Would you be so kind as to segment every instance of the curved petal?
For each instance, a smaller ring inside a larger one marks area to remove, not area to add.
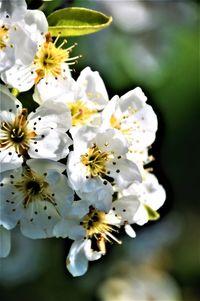
[[[60,218],[58,213],[56,211],[54,206],[48,202],[42,201],[37,200],[37,201],[30,203],[28,207],[24,209],[24,214],[20,221],[20,227],[22,234],[30,238],[35,239],[45,238],[52,237],[53,235],[53,228]]]
[[[5,0],[7,1],[2,1],[1,8],[1,12],[2,12],[9,15],[13,22],[15,21],[15,22],[20,20],[24,17],[27,7],[25,0]]]
[[[77,240],[83,239],[85,235],[85,231],[83,227],[81,226],[80,225],[77,220],[63,219],[57,223],[54,228],[53,232],[56,237],[61,237],[66,238],[64,237],[69,237],[70,239]]]
[[[143,106],[144,108],[145,103],[147,99],[147,98],[140,87],[138,87],[128,92],[121,97],[119,101],[120,106],[123,112],[124,111],[125,111],[127,107],[127,106],[131,105],[131,108],[134,103],[134,109],[136,110],[140,110]]]
[[[121,222],[123,223],[126,222],[129,224],[131,224],[135,222],[135,216],[140,204],[139,200],[138,199],[131,196],[126,196],[128,197],[123,197],[118,200],[113,202],[112,206],[112,210],[116,212],[116,214],[120,216],[122,218]]]
[[[102,109],[108,102],[108,95],[103,81],[99,74],[99,72],[90,70],[90,67],[85,67],[87,68],[83,69],[78,78],[77,83],[81,86],[82,86],[86,93],[88,98],[93,102],[94,102],[99,105],[99,109]]]
[[[134,182],[141,182],[142,180],[142,178],[139,170],[136,164],[129,160],[125,158],[121,158],[117,160],[114,160],[108,164],[107,165],[107,169],[109,170],[110,174],[111,177],[114,178],[119,189],[127,188],[130,185]]]
[[[40,36],[48,31],[48,23],[46,18],[43,12],[39,10],[27,10],[24,19],[26,24],[35,28],[31,31],[35,32],[39,31]]]
[[[101,253],[97,251],[93,251],[91,247],[92,242],[90,241],[92,240],[88,239],[85,244],[84,247],[85,254],[87,258],[89,261],[93,261],[97,260],[101,257]]]
[[[3,111],[7,111],[13,114],[15,114],[21,111],[22,107],[22,105],[20,101],[11,94],[8,88],[2,85],[0,85],[0,100],[1,100],[0,104],[1,112]]]
[[[79,241],[74,241],[71,247],[67,258],[66,263],[67,268],[69,271],[74,277],[81,276],[86,273],[86,272],[88,268],[88,260],[86,256],[84,248],[87,241],[86,240],[82,241],[83,240],[77,240]]]

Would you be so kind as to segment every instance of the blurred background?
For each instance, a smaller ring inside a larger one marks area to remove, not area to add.
[[[110,98],[116,94],[121,95],[139,85],[148,97],[148,103],[152,105],[159,119],[159,127],[156,140],[151,151],[156,160],[152,165],[155,173],[167,192],[167,199],[164,205],[159,211],[161,217],[159,221],[149,223],[142,227],[135,227],[138,236],[133,240],[122,236],[123,244],[110,246],[107,255],[97,262],[91,263],[87,275],[74,279],[65,268],[65,261],[71,242],[67,240],[58,239],[38,240],[34,241],[21,236],[16,228],[12,233],[12,250],[9,257],[0,261],[0,284],[2,301],[28,300],[91,301],[196,301],[200,300],[200,229],[199,170],[199,158],[200,152],[198,115],[199,111],[199,30],[199,4],[195,1],[150,0],[146,1],[132,0],[67,1],[61,0],[46,2],[32,0],[27,2],[31,9],[40,7],[47,14],[59,8],[74,6],[85,7],[98,10],[113,17],[113,22],[110,27],[100,32],[74,39],[68,39],[69,44],[77,42],[76,52],[83,55],[76,67],[76,72],[72,75],[76,78],[84,67],[89,66],[94,70],[98,70],[106,85]]]

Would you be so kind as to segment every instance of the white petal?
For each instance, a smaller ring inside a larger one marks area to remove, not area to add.
[[[66,131],[71,127],[71,114],[69,110],[65,105],[61,103],[57,103],[54,101],[47,101],[35,110],[37,111],[35,112],[30,113],[28,119],[30,123],[35,123],[33,122],[37,121],[37,123],[40,128],[43,127],[45,128],[54,127],[62,129]]]
[[[6,229],[2,226],[0,226],[0,257],[4,257],[3,258],[8,256],[10,252],[11,246],[11,235],[10,231]]]
[[[75,96],[74,93],[73,85],[74,86],[76,82],[71,78],[66,79],[60,78],[59,80],[55,80],[55,78],[49,76],[49,77],[40,80],[40,82],[35,86],[35,90],[33,95],[33,99],[39,104],[41,104],[46,101],[56,101],[65,103],[68,101],[69,103],[71,99],[73,100]]]
[[[109,212],[110,209],[112,204],[112,198],[113,190],[112,186],[109,182],[105,181],[100,180],[102,179],[97,178],[96,181],[97,184],[93,190],[86,192],[82,190],[76,191],[77,195],[83,199],[86,200],[89,205],[93,205],[96,208],[103,211],[108,212]],[[106,183],[106,185],[104,184],[102,183]]]
[[[65,169],[65,165],[59,162],[56,162],[52,160],[44,159],[29,159],[27,162],[28,166],[35,171],[41,175],[45,174],[43,173],[48,173],[49,170],[53,170],[59,172],[57,173],[62,173]]]
[[[83,240],[77,240],[79,241],[74,241],[70,249],[67,259],[67,268],[69,271],[74,277],[83,275],[84,274],[85,274],[88,268],[88,260],[86,257],[84,247],[87,242],[86,240],[82,241]]]
[[[1,10],[1,12],[4,12],[10,16],[12,20],[12,22],[15,21],[21,20],[23,18],[26,11],[27,6],[25,0],[5,0],[7,1],[2,1]]]
[[[84,245],[84,249],[86,256],[89,261],[93,261],[97,260],[101,257],[101,253],[97,251],[93,251],[91,247],[91,243],[92,244],[90,239],[88,239]]]
[[[13,147],[11,147],[4,150],[4,149],[1,150],[0,155],[0,159],[1,163],[0,170],[2,172],[9,170],[11,170],[17,168],[21,166],[23,162],[23,157],[19,155],[15,152],[15,148]]]
[[[16,64],[6,72],[2,73],[1,77],[4,82],[12,87],[16,88],[21,92],[29,90],[34,84],[34,80],[35,76],[32,72],[33,72],[31,63],[30,65],[24,65],[20,63],[21,64]]]
[[[69,151],[69,147],[72,143],[72,141],[66,133],[61,130],[52,129],[48,130],[38,130],[37,133],[38,137],[32,141],[31,141],[29,150],[28,151],[30,157],[35,158],[45,158],[53,160],[59,160],[66,157],[68,155]]]
[[[95,137],[99,131],[97,128],[89,126],[82,126],[76,133],[73,137],[74,143],[74,150],[78,156],[78,154],[84,154],[88,148],[94,142],[90,142],[92,141],[96,138]]]
[[[33,60],[37,50],[37,42],[31,39],[31,35],[26,29],[26,23],[25,25],[23,21],[22,23],[17,25],[11,32],[10,35],[10,39],[13,45],[14,45],[15,53],[15,58],[16,62],[20,61],[21,62],[25,65],[27,65],[31,64]],[[20,46],[23,45],[23,47]]]
[[[22,234],[28,237],[35,239],[52,237],[53,235],[53,228],[60,218],[54,206],[47,201],[42,201],[36,200],[35,202],[31,202],[28,207],[24,209],[24,216],[20,221],[20,227]]]
[[[140,203],[140,205],[135,215],[134,220],[135,218],[135,223],[141,226],[148,222],[149,219],[147,210],[145,208],[142,203],[141,205]]]
[[[14,228],[20,219],[23,214],[23,204],[22,206],[23,194],[19,191],[17,191],[15,186],[14,185],[14,184],[15,177],[17,182],[17,173],[21,174],[21,168],[12,171],[8,171],[1,174],[0,195],[1,195],[0,212],[0,224],[2,224],[5,228],[10,229]],[[11,178],[11,176],[14,177],[14,178]]]
[[[134,230],[129,224],[125,224],[124,229],[125,227],[125,233],[126,231],[127,235],[131,237],[131,238],[135,238],[136,236],[136,234]]]
[[[0,72],[3,72],[11,68],[15,62],[15,60],[14,49],[10,47],[6,47],[4,51],[0,51]]]
[[[103,81],[100,76],[98,72],[96,71],[93,72],[90,68],[91,67],[86,67],[81,73],[77,81],[78,84],[83,87],[88,98],[93,102],[99,105],[99,109],[101,109],[107,104],[108,100],[108,95]]]
[[[160,185],[155,175],[154,175],[150,173],[146,173],[146,175],[143,184],[144,182],[144,188],[146,191],[146,193],[144,201],[147,205],[151,207],[152,209],[157,210],[163,205],[166,199],[166,194],[165,190],[162,185]]]
[[[22,105],[20,101],[14,97],[6,87],[2,85],[0,85],[0,98],[1,102],[0,107],[1,105],[1,111],[8,111],[13,113],[14,114],[15,114],[20,111],[21,111]]]
[[[135,221],[135,215],[138,209],[140,204],[139,200],[135,197],[129,196],[125,197],[123,197],[118,200],[114,201],[112,205],[112,210],[116,212],[117,215],[122,218],[121,222],[127,222],[130,224],[134,223]]]
[[[130,91],[123,95],[120,99],[120,106],[122,109],[122,111],[126,110],[127,106],[131,105],[132,108],[133,104],[134,104],[135,111],[140,109],[144,106],[147,99],[147,98],[140,87],[138,87]]]
[[[119,189],[122,189],[127,187],[133,183],[134,182],[141,182],[142,180],[142,178],[139,170],[136,164],[131,161],[123,157],[119,159],[115,159],[107,164],[107,170],[111,172],[110,173],[109,176],[115,179],[117,185]]]
[[[107,152],[111,152],[115,155],[122,155],[128,152],[128,144],[126,138],[118,131],[114,129],[108,129],[104,131],[99,133],[98,132],[95,138],[93,138],[93,142],[95,142],[100,149],[101,150]]]
[[[67,155],[69,151],[68,147],[72,144],[72,141],[66,133],[66,131],[70,128],[71,124],[71,115],[69,111],[65,105],[61,103],[57,103],[49,101],[47,101],[37,109],[35,113],[31,113],[28,118],[29,122],[29,127],[31,131],[35,131],[36,135],[37,135],[30,145],[29,154],[31,157],[38,158],[45,157],[54,160],[59,160],[63,158]]]
[[[39,10],[27,10],[26,14],[24,19],[26,24],[34,26],[34,31],[38,30],[40,34],[48,31],[48,24],[45,16],[43,12]]]
[[[119,101],[119,95],[118,97],[117,95],[113,97],[108,103],[104,109],[102,113],[102,127],[106,129],[106,128],[110,128],[111,127],[110,120],[110,119],[113,114],[114,116],[116,111],[117,105],[117,104]]]
[[[85,235],[85,231],[83,227],[81,226],[80,225],[78,220],[75,220],[63,219],[57,223],[54,228],[53,233],[56,237],[61,237],[66,238],[64,237],[69,237],[70,239],[77,240],[83,239]]]

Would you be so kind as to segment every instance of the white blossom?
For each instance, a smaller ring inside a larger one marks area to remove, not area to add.
[[[42,159],[29,159],[26,164],[14,170],[2,172],[0,176],[0,186],[1,202],[0,206],[1,218],[1,225],[7,229],[11,229],[15,227],[18,222],[20,222],[20,227],[23,234],[31,238],[42,238],[51,237],[53,234],[53,228],[60,218],[70,207],[73,200],[73,191],[69,186],[66,176],[61,173],[65,170],[65,165],[54,161]]]
[[[155,135],[157,128],[157,118],[151,106],[146,103],[147,98],[142,91],[141,88],[138,87],[125,94],[121,97],[117,96],[113,97],[105,108],[102,113],[102,118],[103,128],[108,128],[112,127],[121,132],[126,138],[128,140],[129,148],[128,158],[133,160],[135,162],[141,161],[145,162],[147,159],[147,148],[153,143],[155,139]]]
[[[53,41],[50,32],[45,32],[39,40],[36,53],[32,60],[29,64],[25,64],[21,61],[19,61],[11,68],[2,75],[2,80],[6,83],[22,92],[29,90],[32,86],[36,85],[40,82],[47,88],[53,84],[54,86],[57,80],[67,79],[71,77],[69,65],[76,63],[74,62],[79,56],[70,58],[70,51],[74,48],[76,44],[73,45],[67,48],[62,48],[63,45],[66,44],[66,40],[58,46],[56,45],[59,38],[59,36]]]
[[[110,242],[114,241],[119,244],[123,243],[116,236],[121,226],[124,226],[128,236],[135,237],[134,230],[131,228],[130,223],[134,223],[134,217],[139,205],[139,201],[131,199],[128,197],[124,197],[119,200],[114,201],[108,213],[98,209],[90,205],[90,200],[82,200],[75,202],[74,208],[60,221],[56,225],[54,229],[54,235],[57,237],[68,237],[74,240],[73,242],[67,258],[67,268],[73,276],[81,276],[87,271],[88,265],[88,261],[98,260],[101,256],[106,254],[106,242]],[[96,249],[94,250],[91,244],[96,245]],[[128,226],[129,231],[127,231]]]
[[[135,221],[138,225],[142,225],[149,221],[150,220],[154,220],[160,217],[159,216],[159,215],[156,211],[164,204],[166,197],[166,193],[163,187],[158,181],[155,175],[151,173],[144,170],[143,171],[143,181],[140,183],[135,183],[129,186],[128,188],[121,191],[121,195],[136,198],[140,201],[140,205],[138,210],[135,216]]]
[[[117,131],[114,129],[108,129],[104,131],[100,131],[99,129],[92,127],[84,126],[80,129],[79,129],[73,137],[74,149],[68,156],[67,171],[70,183],[72,187],[80,197],[88,198],[92,198],[95,205],[97,197],[94,193],[100,189],[104,190],[105,198],[106,196],[110,204],[113,190],[111,184],[114,185],[116,190],[126,188],[134,181],[141,181],[141,176],[136,164],[126,158],[126,154],[128,150],[126,139]]]
[[[1,171],[11,169],[20,166],[23,161],[23,157],[28,155],[33,158],[45,158],[54,160],[58,160],[65,157],[69,153],[68,146],[72,143],[66,132],[71,127],[71,118],[70,113],[63,104],[56,104],[52,101],[46,102],[34,112],[32,112],[28,115],[27,109],[23,109],[20,101],[10,94],[9,90],[2,86],[1,89],[1,107],[0,120],[1,124],[0,133],[0,149]]]
[[[0,72],[6,71],[19,62],[22,64],[30,64],[34,57],[37,49],[38,37],[40,37],[43,32],[47,30],[48,26],[45,15],[41,11],[37,10],[27,10],[26,2],[23,0],[15,1],[17,0],[7,0],[0,3]],[[2,74],[2,79],[5,80],[5,74]]]
[[[35,89],[34,99],[37,103],[41,104],[46,101],[51,100],[58,102],[62,102],[70,109],[72,118],[72,124],[73,128],[70,130],[74,133],[76,129],[84,125],[100,125],[100,112],[108,103],[108,95],[104,84],[102,79],[97,71],[93,71],[89,68],[91,67],[87,67],[81,71],[80,75],[76,81],[71,78],[67,78],[67,80],[51,81],[48,85],[48,90],[43,80],[39,82]]]

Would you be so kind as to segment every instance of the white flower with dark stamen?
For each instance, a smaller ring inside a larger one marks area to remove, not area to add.
[[[38,37],[41,36],[41,33],[47,30],[48,26],[45,15],[41,11],[37,10],[27,10],[26,2],[23,0],[7,0],[0,3],[0,72],[6,71],[20,61],[23,64],[30,64],[34,57],[37,49]],[[2,74],[2,80],[4,77]]]
[[[126,189],[121,192],[121,195],[126,196],[127,196],[138,199],[140,202],[140,206],[136,214],[135,219],[135,220],[138,225],[142,225],[146,223],[150,220],[155,220],[159,218],[159,213],[157,213],[157,210],[164,204],[166,197],[166,193],[162,185],[160,185],[155,175],[144,170],[142,174],[143,175],[143,179],[142,183],[135,183],[131,185]]]
[[[128,150],[126,139],[119,132],[114,129],[110,129],[103,131],[101,131],[93,127],[84,126],[79,129],[73,137],[74,149],[68,156],[67,171],[70,183],[72,187],[80,197],[89,198],[89,200],[92,194],[94,205],[97,200],[97,193],[95,198],[95,192],[102,189],[104,190],[105,198],[107,196],[108,205],[111,201],[112,195],[112,188],[111,183],[114,185],[116,190],[126,188],[134,181],[141,181],[141,175],[136,165],[125,157]]]
[[[146,148],[152,144],[155,139],[155,135],[157,128],[157,118],[151,106],[145,103],[147,99],[142,90],[138,87],[119,98],[118,96],[113,97],[107,106],[102,113],[102,118],[103,128],[114,128],[119,131],[125,136],[128,141],[129,145],[129,158],[135,162],[140,161],[145,161],[147,156],[146,152]]]
[[[50,101],[45,103],[41,106],[33,113],[33,112],[28,115],[27,109],[23,109],[21,103],[16,98],[12,96],[8,90],[2,86],[1,89],[1,107],[0,120],[1,124],[0,133],[0,149],[1,171],[15,168],[21,165],[23,161],[23,157],[28,155],[33,158],[44,158],[51,159],[56,161],[66,156],[69,151],[68,147],[73,143],[66,132],[71,127],[71,118],[69,110],[62,104],[56,104]]]
[[[16,226],[17,223],[20,222],[20,227],[23,234],[31,238],[42,238],[51,237],[53,234],[53,228],[60,218],[60,215],[66,214],[72,204],[73,198],[73,190],[68,185],[67,177],[61,173],[65,170],[65,165],[54,161],[42,159],[31,159],[27,161],[27,165],[24,165],[14,170],[1,173],[0,178],[0,186],[1,202],[0,206],[1,216],[1,224],[7,229],[11,229]]]
[[[72,117],[72,124],[73,128],[72,131],[74,132],[74,127],[77,128],[83,125],[94,125],[100,123],[100,112],[108,103],[108,97],[106,89],[104,84],[98,72],[97,71],[93,72],[89,67],[84,68],[81,72],[76,82],[71,78],[69,78],[66,80],[54,82],[49,83],[47,91],[46,86],[43,81],[39,82],[35,89],[34,99],[37,103],[41,104],[45,101],[52,100],[64,103],[70,109]]]
[[[125,225],[125,229],[128,235],[134,237],[134,231],[129,224],[134,222],[134,216],[139,205],[139,201],[125,197],[112,203],[113,208],[107,213],[90,205],[90,201],[82,200],[77,202],[76,207],[69,212],[67,216],[57,223],[54,229],[54,233],[56,237],[68,237],[75,240],[72,245],[66,263],[68,269],[73,276],[81,276],[87,271],[88,265],[88,261],[96,260],[100,258],[101,256],[106,254],[106,243],[109,242],[111,243],[115,241],[119,244],[123,243],[116,237],[120,227]]]
[[[62,48],[66,41],[58,46],[56,45],[58,40],[59,36],[53,41],[50,33],[46,33],[42,41],[39,45],[35,56],[30,64],[24,64],[20,62],[6,72],[4,74],[2,77],[3,81],[8,84],[12,87],[16,88],[20,91],[26,91],[30,89],[33,85],[37,85],[40,81],[47,89],[49,84],[56,83],[57,80],[64,79],[71,77],[69,65],[75,64],[75,60],[81,56],[78,56],[70,58],[70,51],[74,48],[76,44],[73,45],[67,48]]]

